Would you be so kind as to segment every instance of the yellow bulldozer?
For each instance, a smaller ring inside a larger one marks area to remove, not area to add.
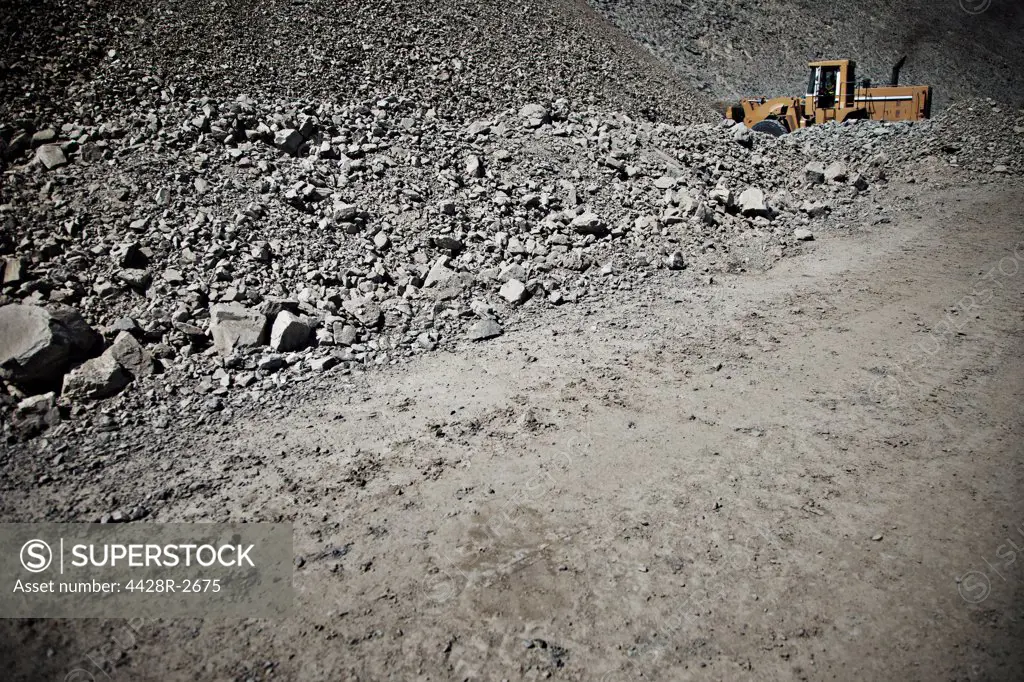
[[[755,131],[777,136],[815,124],[856,119],[894,121],[912,121],[930,117],[931,97],[931,86],[899,86],[897,81],[905,58],[899,61],[893,70],[890,86],[872,87],[868,80],[857,83],[855,77],[855,63],[851,60],[824,60],[809,62],[810,74],[806,95],[802,97],[745,98],[737,105],[726,105],[725,115]]]

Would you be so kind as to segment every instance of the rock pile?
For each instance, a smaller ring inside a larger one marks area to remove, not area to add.
[[[59,409],[107,399],[127,389],[151,402],[175,396],[178,410],[225,411],[322,372],[342,373],[395,362],[442,347],[497,338],[523,309],[574,303],[613,288],[629,290],[659,269],[705,276],[772,261],[824,229],[863,223],[879,212],[875,190],[893,179],[913,177],[915,164],[930,158],[1002,177],[1021,172],[1020,116],[989,103],[925,124],[828,125],[776,139],[723,123],[664,123],[579,100],[550,96],[508,106],[449,105],[411,85],[408,93],[326,99],[188,95],[155,72],[131,72],[129,62],[102,52],[80,102],[35,110],[0,120],[8,167],[0,210],[0,404],[32,432],[54,421]],[[131,82],[135,89],[114,109],[105,104],[111,84]],[[978,120],[971,145],[964,144],[958,123],[968,114]]]
[[[664,66],[582,4],[569,0],[553,0],[543,3],[509,3],[493,0],[360,2],[346,4],[343,12],[325,0],[242,0],[225,3],[202,0],[92,1],[48,0],[44,3],[5,3],[0,9],[0,36],[6,46],[0,90],[0,122],[17,118],[46,120],[56,112],[75,111],[91,117],[126,107],[147,107],[203,95],[225,100],[242,91],[261,101],[304,99],[351,101],[400,93],[448,116],[468,117],[545,98],[567,96],[631,113],[652,115],[672,121],[706,120],[710,113],[703,98],[690,91]]]

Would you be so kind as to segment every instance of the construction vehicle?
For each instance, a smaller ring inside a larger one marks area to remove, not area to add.
[[[777,136],[812,125],[835,121],[842,122],[855,119],[895,121],[913,121],[930,117],[931,86],[898,86],[899,74],[905,57],[894,66],[890,86],[873,87],[867,79],[858,84],[855,79],[855,63],[851,60],[826,60],[809,62],[810,74],[806,95],[802,97],[746,98],[737,105],[729,105],[724,112],[727,116],[755,131]]]

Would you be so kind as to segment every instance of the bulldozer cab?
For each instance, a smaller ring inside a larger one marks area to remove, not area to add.
[[[805,115],[819,123],[837,118],[837,110],[853,106],[854,86],[854,63],[849,60],[831,60],[827,61],[811,62],[807,93],[805,100]]]

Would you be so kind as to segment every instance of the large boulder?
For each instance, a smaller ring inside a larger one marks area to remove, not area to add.
[[[132,375],[120,365],[109,349],[100,356],[87,361],[74,369],[64,377],[62,396],[71,399],[102,399],[114,396],[129,384],[132,380]]]
[[[47,309],[37,306],[16,304],[0,307],[0,376],[29,393],[36,392],[36,388],[57,382],[71,362],[90,357],[102,347],[102,337],[86,323],[78,312],[66,305]]]
[[[264,345],[267,341],[268,327],[268,318],[262,313],[245,307],[236,303],[222,303],[211,306],[210,313],[211,322],[210,331],[215,348],[223,355],[229,355],[239,349]]]
[[[305,142],[305,139],[299,131],[290,128],[277,131],[274,137],[274,146],[292,156],[297,156],[302,146]]]
[[[743,191],[738,198],[738,205],[740,210],[743,215],[748,217],[761,216],[768,217],[770,213],[765,201],[764,193],[759,189],[754,187],[750,187]]]
[[[270,345],[272,349],[281,352],[295,351],[303,349],[308,345],[312,332],[312,328],[306,321],[286,310],[279,313],[274,322],[270,336]]]
[[[66,156],[59,145],[45,145],[38,148],[36,155],[37,160],[47,169],[51,170],[62,166],[67,165],[68,161]]]
[[[527,288],[524,283],[516,279],[510,279],[502,285],[498,294],[511,303],[517,304],[524,302],[528,295]]]

